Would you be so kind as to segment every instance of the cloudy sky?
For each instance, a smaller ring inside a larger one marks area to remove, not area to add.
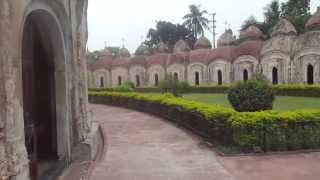
[[[217,37],[225,31],[227,21],[232,29],[237,33],[243,21],[251,15],[255,16],[259,20],[263,20],[263,9],[271,0],[186,0],[89,0],[88,20],[89,32],[89,37],[88,46],[89,50],[95,50],[102,49],[105,45],[110,46],[122,46],[123,42],[126,47],[132,52],[137,48],[145,37],[149,28],[154,27],[157,21],[162,20],[169,21],[175,23],[183,23],[182,17],[188,12],[188,6],[191,4],[200,4],[202,8],[210,12],[215,12],[216,14]],[[313,13],[320,4],[320,0],[311,0],[311,5],[312,11]],[[206,36],[210,39],[212,39],[212,35],[208,32]],[[282,2],[286,0],[279,0]]]

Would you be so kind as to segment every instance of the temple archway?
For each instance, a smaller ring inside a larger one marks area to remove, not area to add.
[[[136,75],[136,87],[140,87],[140,76],[138,75]]]
[[[70,128],[67,117],[69,117],[68,107],[69,101],[67,94],[68,90],[66,67],[66,61],[65,48],[62,31],[56,17],[50,12],[42,9],[30,11],[26,16],[23,28],[22,37],[21,50],[22,92],[24,123],[25,142],[29,160],[30,176],[31,180],[42,179],[48,179],[47,174],[54,169],[59,169],[68,163],[68,144],[70,144],[66,129]]]
[[[118,86],[121,86],[122,84],[122,77],[120,76],[118,76]]]
[[[195,84],[197,87],[200,83],[200,77],[198,76],[200,76],[199,73],[200,72],[195,72]]]
[[[275,67],[273,67],[272,72],[272,83],[275,85],[279,84],[278,83],[278,69]]]
[[[100,78],[100,88],[103,88],[104,86],[104,77],[102,75]]]
[[[218,70],[217,75],[218,81],[218,85],[222,85],[222,74],[221,70]]]
[[[159,75],[157,74],[154,75],[154,81],[155,79],[154,85],[157,87],[159,84]]]
[[[246,68],[243,72],[243,81],[247,81],[248,79],[248,70]]]
[[[313,85],[314,83],[314,68],[310,63],[307,68],[307,82],[309,85]]]

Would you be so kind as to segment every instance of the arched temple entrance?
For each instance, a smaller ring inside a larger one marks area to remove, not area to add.
[[[278,69],[275,67],[273,67],[272,72],[272,83],[275,85],[279,84],[278,83]]]
[[[200,83],[200,81],[199,72],[195,72],[195,85],[197,85],[197,87]]]
[[[136,75],[136,87],[140,87],[140,76],[138,75]]]
[[[218,70],[217,74],[218,80],[218,85],[222,85],[222,74],[221,70]]]
[[[159,84],[159,78],[158,74],[155,74],[154,77],[154,81],[155,79],[154,85],[157,87]]]
[[[104,77],[102,75],[100,78],[100,88],[103,88],[104,86]]]
[[[307,82],[309,85],[313,85],[314,83],[314,70],[313,66],[309,64],[307,68]]]
[[[67,163],[67,155],[66,148],[69,141],[63,128],[69,128],[66,122],[67,114],[67,101],[66,94],[67,90],[65,68],[65,64],[64,47],[61,33],[57,24],[54,18],[51,14],[43,10],[37,10],[32,12],[26,17],[23,32],[21,55],[22,59],[21,63],[22,67],[22,83],[23,91],[22,95],[23,103],[25,141],[28,154],[30,171],[30,177],[32,180],[45,179],[50,179],[46,175],[54,169],[58,169]],[[64,149],[62,153],[61,149]]]
[[[248,79],[248,70],[246,68],[243,72],[243,81],[247,81]]]
[[[122,84],[122,77],[120,76],[118,76],[118,86],[121,86]]]

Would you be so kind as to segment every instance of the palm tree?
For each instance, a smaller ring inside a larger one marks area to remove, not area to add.
[[[204,29],[209,29],[209,27],[208,25],[210,21],[206,18],[203,16],[209,13],[205,10],[200,11],[200,5],[190,5],[189,7],[190,13],[186,14],[183,18],[185,20],[183,24],[184,25],[194,33],[194,37],[196,37],[199,35],[203,35],[204,33]]]

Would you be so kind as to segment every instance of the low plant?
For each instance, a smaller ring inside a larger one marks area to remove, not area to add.
[[[161,90],[162,93],[172,93],[174,96],[179,97],[184,93],[187,92],[187,91],[190,87],[189,83],[185,81],[179,82],[181,81],[176,80],[173,76],[174,75],[168,74],[170,75],[166,75],[164,80],[160,82],[159,86]]]
[[[262,74],[256,74],[258,75],[254,75],[251,79],[247,81],[239,82],[232,86],[231,87],[228,91],[228,99],[230,103],[233,107],[236,110],[240,112],[250,112],[266,110],[271,110],[273,106],[273,103],[275,99],[275,96],[273,92],[271,84],[268,81]]]

